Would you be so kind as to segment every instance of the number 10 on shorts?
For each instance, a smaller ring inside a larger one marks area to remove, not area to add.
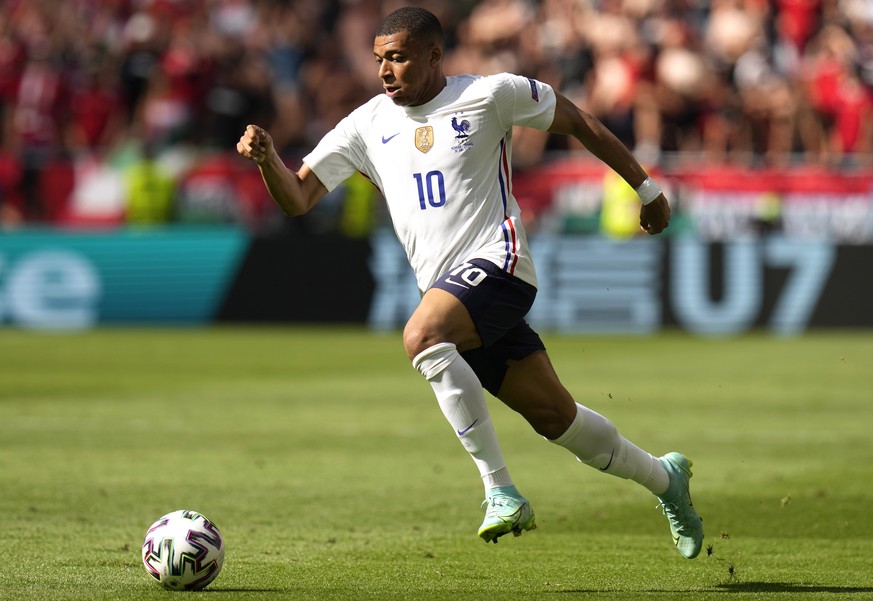
[[[449,277],[446,278],[446,282],[465,288],[478,286],[487,276],[486,272],[480,268],[470,263],[464,263],[450,272]],[[457,277],[460,281],[453,279]]]

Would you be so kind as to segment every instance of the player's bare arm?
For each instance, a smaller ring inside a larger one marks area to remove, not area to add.
[[[258,165],[263,180],[271,196],[278,206],[289,216],[297,216],[308,212],[328,191],[308,166],[303,164],[300,170],[295,172],[287,167],[275,150],[272,138],[267,131],[257,125],[248,125],[237,145],[237,150],[240,155],[254,162]]]
[[[556,92],[556,106],[554,119],[549,131],[574,136],[595,156],[611,168],[636,190],[648,178],[648,174],[632,154],[598,119],[579,108],[562,94]],[[640,215],[640,227],[649,234],[658,234],[668,227],[671,209],[663,194],[659,194],[652,202],[642,205]]]

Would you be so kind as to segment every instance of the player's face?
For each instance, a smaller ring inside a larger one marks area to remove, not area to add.
[[[438,47],[416,43],[410,39],[407,31],[376,37],[374,44],[374,56],[379,67],[378,76],[382,80],[386,95],[398,106],[416,106],[425,103],[437,95],[442,88],[442,75],[439,63],[441,52]]]

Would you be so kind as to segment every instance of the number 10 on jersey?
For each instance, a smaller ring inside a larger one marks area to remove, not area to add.
[[[434,170],[423,175],[420,173],[413,174],[417,185],[419,200],[421,210],[425,210],[428,205],[435,208],[444,206],[446,202],[446,198],[444,178],[442,171]]]

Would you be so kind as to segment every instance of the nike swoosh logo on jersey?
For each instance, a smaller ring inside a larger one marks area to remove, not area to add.
[[[386,144],[391,140],[398,135],[399,135],[399,132],[388,137],[382,136],[382,144]]]
[[[476,420],[463,430],[457,430],[458,437],[459,436],[461,436],[465,434],[469,431],[475,426],[478,421],[478,419],[476,419]]]

